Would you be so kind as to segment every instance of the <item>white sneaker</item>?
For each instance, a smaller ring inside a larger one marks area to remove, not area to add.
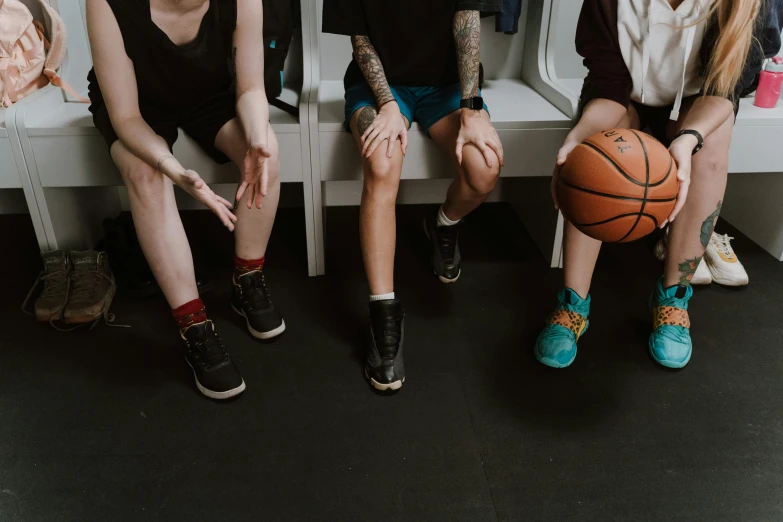
[[[691,281],[691,285],[708,285],[714,280],[708,266],[703,258],[697,268]],[[653,251],[655,256],[659,261],[664,262],[667,254],[667,248],[668,228],[666,233],[656,244]]]
[[[716,283],[727,286],[740,286],[747,285],[749,281],[749,277],[744,268],[738,259],[730,244],[731,236],[717,234],[713,232],[705,253],[705,259],[713,280]]]
[[[712,283],[713,279],[712,275],[706,262],[703,257],[697,268],[691,281],[691,285],[707,285]]]

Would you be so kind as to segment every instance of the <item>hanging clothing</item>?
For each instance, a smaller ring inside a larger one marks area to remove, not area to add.
[[[518,28],[522,7],[522,0],[503,0],[502,11],[496,15],[496,32],[500,32],[511,35],[518,33]]]

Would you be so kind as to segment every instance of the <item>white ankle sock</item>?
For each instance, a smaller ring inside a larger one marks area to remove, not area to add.
[[[443,226],[453,226],[459,223],[460,220],[452,220],[447,217],[443,209],[442,205],[438,211],[437,224],[438,227]]]
[[[391,293],[376,295],[370,295],[370,302],[395,299],[395,294],[396,293],[392,292]]]

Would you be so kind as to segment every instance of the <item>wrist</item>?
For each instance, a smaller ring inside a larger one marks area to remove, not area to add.
[[[387,101],[381,105],[379,111],[380,113],[395,112],[400,112],[399,106],[395,99],[390,99],[392,100]]]
[[[679,146],[685,147],[687,146],[692,155],[697,153],[703,147],[704,143],[703,138],[701,133],[693,129],[682,129],[676,134],[672,144],[673,145],[677,144]]]
[[[675,139],[672,143],[672,146],[678,145],[688,149],[689,151],[694,149],[699,143],[698,137],[688,134],[683,134]]]
[[[478,118],[481,114],[481,110],[475,110],[468,108],[460,108],[460,119],[463,121],[469,121]]]

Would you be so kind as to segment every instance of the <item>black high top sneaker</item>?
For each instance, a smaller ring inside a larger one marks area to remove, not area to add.
[[[433,213],[424,218],[424,231],[431,244],[431,263],[433,271],[443,283],[453,283],[457,281],[461,273],[460,266],[461,258],[458,243],[458,237],[462,221],[453,226],[437,226],[437,213]]]
[[[397,299],[374,301],[369,303],[369,323],[368,346],[365,369],[365,377],[376,390],[384,392],[396,392],[401,388],[405,380],[403,357],[404,315],[401,301]]]
[[[237,367],[232,361],[213,325],[212,321],[207,320],[189,327],[181,333],[185,350],[186,360],[193,372],[197,387],[202,394],[213,399],[228,399],[242,393],[246,387]]]
[[[233,286],[232,307],[234,311],[245,318],[248,329],[252,336],[258,339],[270,339],[279,335],[285,331],[285,324],[279,312],[274,306],[271,300],[271,296],[266,284],[263,271],[251,271],[238,278],[234,277]]]

